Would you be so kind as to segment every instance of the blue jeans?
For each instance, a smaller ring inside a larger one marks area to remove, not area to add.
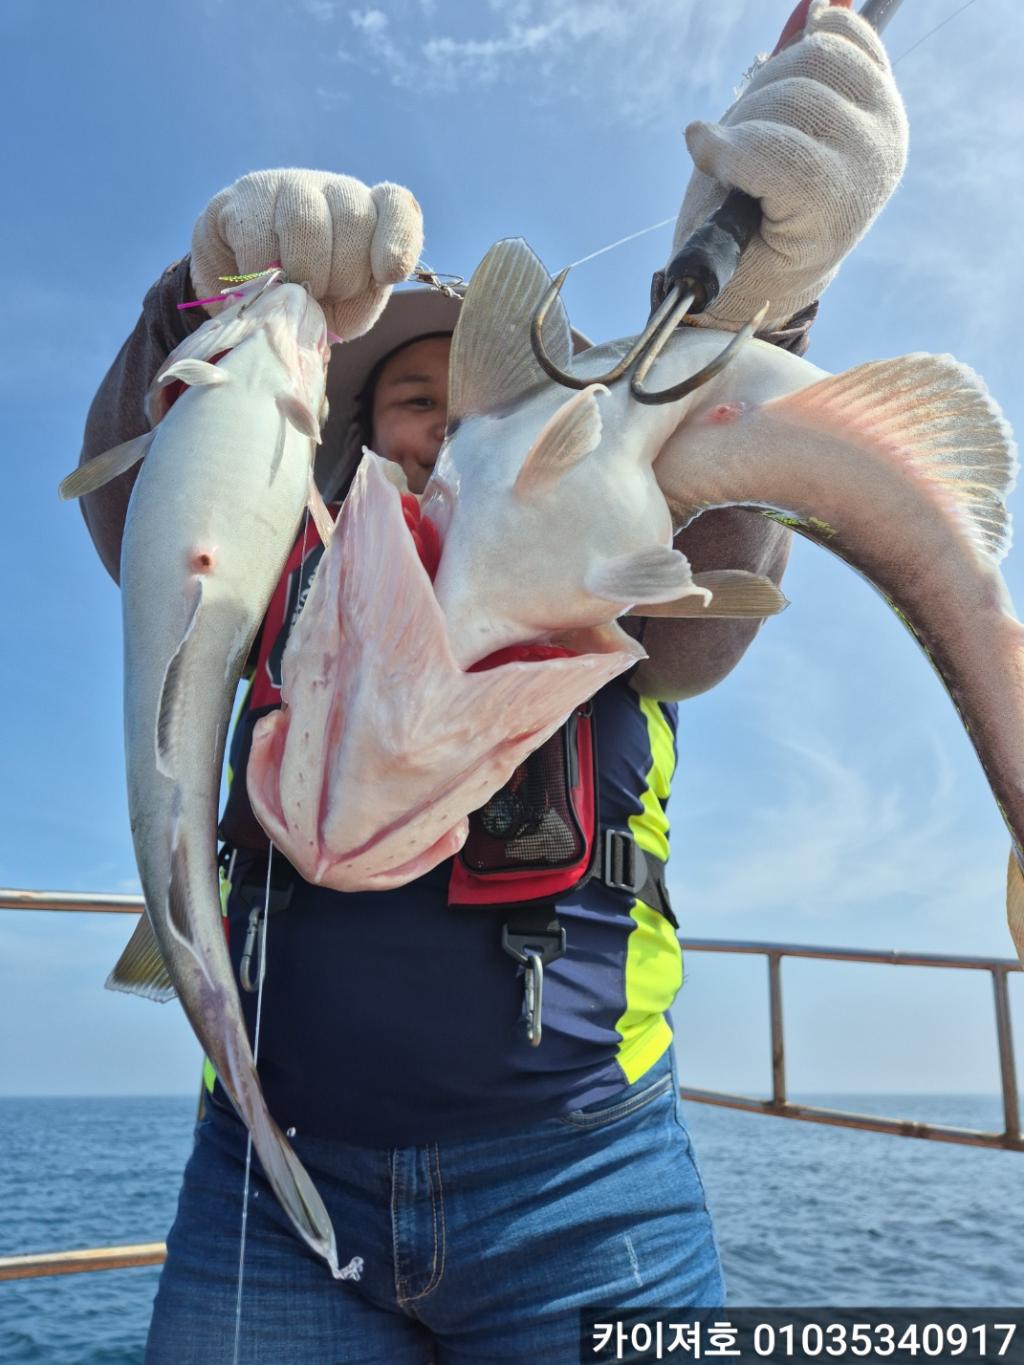
[[[338,1236],[340,1260],[362,1257],[361,1278],[334,1282],[324,1264],[298,1240],[254,1162],[248,1217],[239,1359],[247,1365],[484,1365],[494,1362],[570,1365],[579,1360],[579,1310],[591,1304],[628,1309],[662,1306],[719,1307],[725,1300],[718,1253],[693,1150],[680,1115],[672,1060],[668,1054],[638,1082],[603,1103],[498,1136],[408,1148],[372,1149],[298,1135],[293,1144],[325,1200]],[[234,1116],[215,1108],[199,1123],[156,1300],[146,1355],[147,1365],[220,1365],[233,1359],[245,1129]]]

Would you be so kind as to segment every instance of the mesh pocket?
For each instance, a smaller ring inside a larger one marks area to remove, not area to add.
[[[531,869],[539,871],[575,865],[587,855],[587,842],[575,806],[578,777],[577,740],[578,724],[576,715],[517,767],[509,781],[481,809],[471,814],[469,835],[459,857],[471,873],[481,874]]]

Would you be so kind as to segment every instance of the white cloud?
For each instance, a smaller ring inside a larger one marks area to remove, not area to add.
[[[351,11],[350,17],[354,26],[366,34],[372,36],[383,33],[389,26],[388,17],[380,10],[371,9],[363,11]]]
[[[636,0],[628,7],[599,0],[490,0],[487,10],[475,11],[477,23],[483,17],[482,31],[474,34],[428,31],[417,20],[437,18],[434,0],[419,0],[416,8],[396,0],[389,9],[352,10],[349,17],[363,40],[364,54],[393,86],[434,94],[453,94],[503,83],[515,85],[518,97],[541,103],[572,99],[592,100],[600,118],[644,122],[677,117],[687,91],[712,92],[716,106],[750,60],[752,49],[737,36],[749,31],[765,39],[760,26],[746,24],[746,19],[757,12],[752,0],[743,0],[727,10],[664,4],[664,0]]]

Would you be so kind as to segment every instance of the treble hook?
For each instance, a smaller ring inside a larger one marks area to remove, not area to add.
[[[643,332],[618,364],[602,376],[581,378],[562,371],[548,355],[543,343],[543,328],[551,307],[561,291],[571,267],[565,267],[554,280],[535,312],[531,324],[531,342],[534,354],[542,368],[555,381],[567,387],[582,390],[593,384],[609,385],[624,375],[641,355],[658,330],[663,320],[672,309],[671,299],[667,297],[651,317]]]
[[[675,282],[650,318],[643,331],[624,356],[611,370],[600,376],[578,377],[560,369],[546,352],[543,340],[543,328],[551,307],[561,291],[571,267],[566,267],[556,277],[533,315],[531,326],[531,342],[534,354],[542,369],[553,379],[564,386],[581,390],[593,384],[610,385],[622,377],[635,363],[637,368],[630,382],[630,392],[636,400],[647,405],[658,405],[678,400],[704,384],[724,369],[743,343],[757,330],[767,313],[768,304],[734,336],[721,353],[694,375],[665,390],[650,391],[643,388],[643,381],[675,330],[697,301],[698,291],[690,279]]]

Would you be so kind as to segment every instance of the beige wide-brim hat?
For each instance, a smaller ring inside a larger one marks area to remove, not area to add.
[[[358,461],[360,452],[349,448],[349,431],[357,410],[357,399],[376,364],[392,351],[419,336],[454,331],[462,301],[460,297],[452,297],[434,288],[408,288],[394,291],[381,315],[370,331],[350,341],[334,344],[327,379],[329,417],[322,434],[322,445],[316,460],[317,484],[328,498],[346,487]]]
[[[434,333],[454,331],[462,302],[461,295],[452,296],[432,287],[395,289],[381,315],[370,331],[348,342],[333,345],[327,380],[329,412],[315,466],[317,484],[328,501],[346,490],[361,456],[361,450],[352,440],[350,431],[357,412],[357,401],[374,367],[394,350],[418,337]],[[573,349],[577,354],[592,344],[587,337],[572,328]]]

